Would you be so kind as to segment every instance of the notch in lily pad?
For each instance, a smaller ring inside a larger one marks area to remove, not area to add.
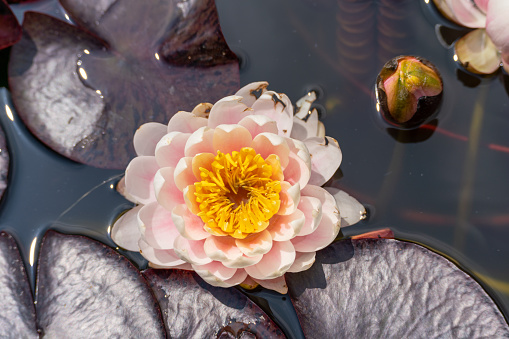
[[[437,68],[429,61],[419,57],[413,56],[398,56],[387,62],[383,67],[377,78],[376,88],[377,104],[376,108],[380,113],[383,119],[392,126],[404,129],[409,129],[416,128],[435,117],[438,112],[441,102],[443,91],[443,81]]]

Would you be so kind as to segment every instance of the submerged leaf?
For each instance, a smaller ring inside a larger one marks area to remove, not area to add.
[[[484,29],[476,29],[458,40],[455,45],[455,51],[459,61],[468,71],[481,74],[490,74],[495,72],[499,69],[501,61],[500,58],[500,54],[490,38]]]
[[[104,338],[109,337],[166,338],[165,332],[158,307],[145,280],[134,266],[124,257],[104,245],[84,237],[64,235],[51,231],[44,237],[41,250],[38,274],[37,299],[37,310],[38,324],[46,337],[73,337]]]
[[[318,253],[314,266],[307,271],[288,275],[287,282],[305,334],[307,338],[453,338],[509,338],[509,327],[500,311],[479,284],[453,264],[444,258],[416,244],[384,239],[374,240],[363,240],[341,241]]]
[[[11,236],[1,231],[0,236],[0,302],[2,309],[0,319],[0,337],[5,338],[39,338],[36,328],[35,317],[35,311],[32,296],[22,260],[19,253],[16,243]]]
[[[20,42],[13,47],[9,70],[10,83],[15,105],[28,127],[43,141],[58,152],[77,161],[100,167],[124,168],[135,153],[132,144],[132,137],[139,126],[148,121],[167,122],[172,115],[180,110],[188,110],[203,101],[213,102],[235,91],[239,85],[237,59],[228,48],[220,31],[216,10],[212,0],[194,0],[178,3],[168,0],[135,1],[131,0],[101,1],[97,4],[76,0],[66,0],[61,3],[76,22],[76,27],[38,13],[27,13],[23,24],[24,34]]]
[[[181,270],[161,270],[149,269],[144,272],[144,276],[148,279],[161,306],[168,333],[171,337],[191,338],[209,338],[222,335],[222,333],[232,334],[234,338],[255,338],[285,338],[281,331],[263,311],[244,295],[234,288],[229,289],[214,287],[205,282],[194,273]]]

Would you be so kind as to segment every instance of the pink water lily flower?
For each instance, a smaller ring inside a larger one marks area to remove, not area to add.
[[[469,70],[476,73],[487,74],[493,73],[498,70],[501,64],[504,68],[506,72],[509,72],[509,28],[508,24],[509,12],[509,1],[505,0],[433,0],[441,12],[449,19],[460,25],[476,29],[461,38],[456,42],[455,50],[459,61]]]
[[[267,90],[267,82],[256,82],[243,87],[235,95],[223,98],[214,104],[200,104],[191,112],[177,112],[166,126],[158,123],[147,123],[138,129],[134,138],[134,146],[138,156],[131,161],[126,170],[123,186],[123,194],[138,205],[123,215],[114,225],[111,236],[118,245],[129,250],[138,251],[149,261],[152,267],[190,269],[214,286],[228,287],[243,283],[250,284],[254,282],[283,293],[287,291],[284,273],[307,270],[314,262],[315,252],[329,245],[337,235],[341,224],[345,226],[359,221],[365,212],[363,206],[343,191],[331,190],[334,195],[321,187],[334,173],[340,165],[342,155],[336,139],[324,136],[324,129],[315,110],[309,113],[309,108],[315,97],[313,92],[299,102],[300,109],[298,115],[294,117],[292,104],[286,95]]]

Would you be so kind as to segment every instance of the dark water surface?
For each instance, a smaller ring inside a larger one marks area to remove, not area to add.
[[[483,80],[475,87],[463,83],[464,77],[453,59],[454,49],[444,47],[437,38],[435,25],[444,24],[425,0],[307,1],[256,1],[218,0],[217,5],[224,34],[231,48],[241,59],[241,83],[268,79],[271,89],[288,94],[293,103],[312,88],[320,93],[318,104],[328,135],[338,139],[343,153],[343,164],[331,184],[347,191],[369,208],[369,220],[342,231],[347,236],[388,227],[394,230],[397,238],[422,244],[450,258],[479,281],[509,318],[509,183],[507,176],[509,165],[509,117],[508,77],[500,74]],[[87,235],[113,246],[108,236],[108,228],[121,210],[131,207],[112,187],[121,171],[95,169],[60,157],[42,145],[36,146],[18,131],[24,127],[4,120],[4,126],[11,126],[7,140],[11,155],[10,187],[2,204],[2,228],[13,232],[28,263],[33,241],[49,228],[71,233]],[[390,128],[379,119],[375,106],[374,87],[378,72],[389,59],[402,54],[415,55],[428,59],[440,70],[444,83],[443,103],[438,118],[422,130],[404,131]],[[31,184],[51,187],[56,196],[22,195],[13,189]],[[4,90],[1,95],[6,104],[10,104],[8,95]],[[44,173],[50,166],[59,172]],[[29,177],[33,183],[17,179]],[[2,74],[1,85],[7,84]]]
[[[347,191],[369,207],[370,217],[365,223],[343,230],[343,235],[349,235],[389,227],[395,232],[397,238],[420,243],[450,258],[479,281],[499,304],[507,319],[509,315],[509,199],[509,98],[504,84],[508,78],[500,73],[490,78],[472,81],[481,83],[472,89],[460,80],[464,78],[453,58],[455,50],[443,46],[437,38],[435,25],[448,23],[440,18],[426,0],[328,1],[250,1],[222,0],[217,2],[222,28],[229,45],[243,60],[241,71],[241,84],[257,80],[268,80],[272,89],[287,93],[294,102],[312,88],[319,88],[323,93],[318,102],[327,110],[323,120],[328,135],[337,139],[343,152],[343,162],[333,184]],[[437,118],[429,127],[420,131],[405,132],[389,128],[377,116],[373,90],[378,72],[388,60],[401,54],[414,55],[428,59],[440,70],[444,83],[443,103]]]

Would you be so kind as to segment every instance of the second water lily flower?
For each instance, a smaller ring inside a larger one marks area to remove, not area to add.
[[[294,117],[292,104],[286,95],[267,90],[267,82],[257,82],[245,86],[234,95],[222,99],[214,104],[200,104],[191,112],[179,112],[172,117],[168,124],[150,123],[141,126],[135,134],[134,143],[137,154],[126,169],[124,195],[138,205],[115,222],[111,237],[121,247],[134,251],[140,251],[153,267],[189,269],[194,271],[210,284],[224,287],[256,283],[283,293],[287,291],[284,273],[307,270],[314,262],[315,252],[329,245],[336,237],[341,225],[346,226],[360,220],[365,212],[363,206],[343,191],[320,188],[339,167],[342,156],[338,143],[333,138],[327,137],[316,111],[309,113],[309,107],[315,98],[313,92],[299,102],[300,112]]]

